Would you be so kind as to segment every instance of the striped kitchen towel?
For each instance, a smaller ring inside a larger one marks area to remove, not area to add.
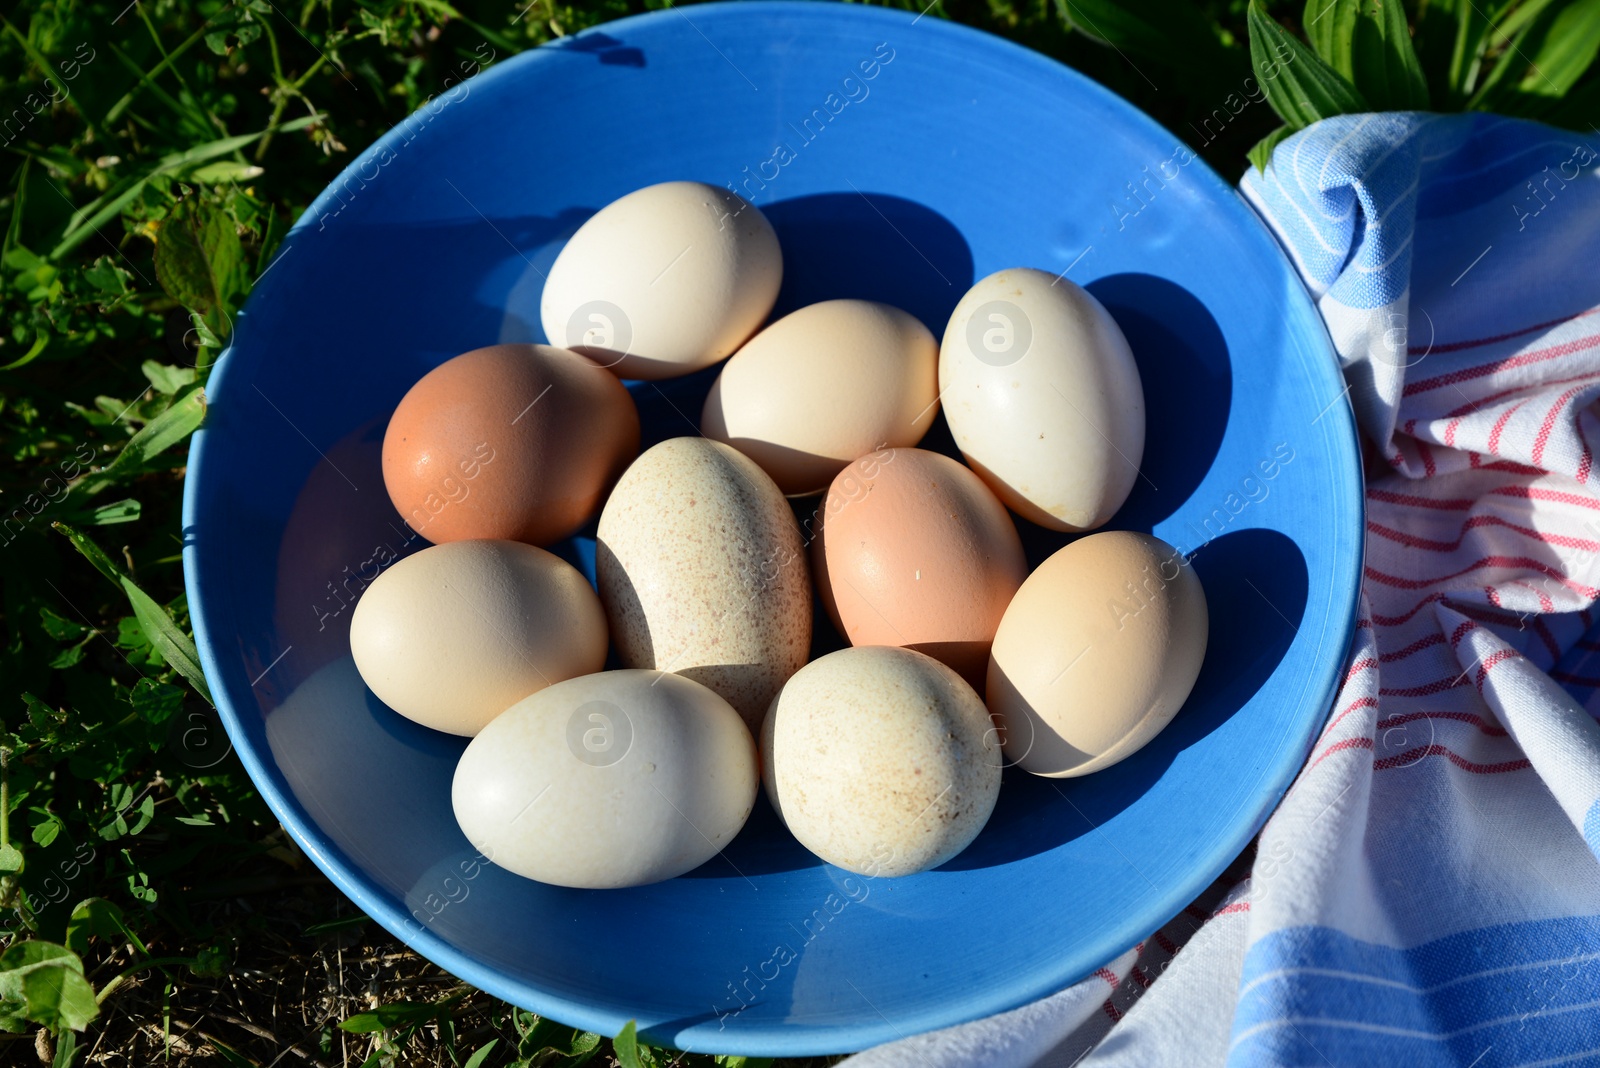
[[[1348,1065],[1465,1066],[1600,1065],[1600,607],[1600,478],[1594,470],[1600,376],[1600,138],[1493,116],[1399,113],[1327,119],[1281,143],[1266,174],[1251,170],[1240,191],[1279,238],[1320,308],[1340,357],[1368,456],[1366,573],[1360,618],[1343,685],[1304,769],[1233,878],[1140,947],[1071,989],[1015,1013],[877,1048],[847,1062],[859,1068],[894,1065]]]

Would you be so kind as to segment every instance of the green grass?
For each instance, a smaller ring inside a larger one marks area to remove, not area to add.
[[[76,1064],[534,1065],[711,1063],[638,1046],[630,1030],[613,1043],[504,1006],[421,961],[359,915],[309,864],[272,818],[229,749],[194,661],[180,567],[179,503],[188,437],[206,414],[202,384],[240,306],[289,225],[356,152],[453,82],[553,37],[665,3],[607,0],[585,5],[428,0],[20,0],[0,17],[0,450],[0,616],[0,925],[1,1061]],[[1321,0],[1248,11],[1244,0],[941,0],[930,11],[1018,41],[1080,69],[1150,112],[1231,180],[1256,142],[1352,105],[1495,109],[1586,129],[1600,112],[1600,81],[1592,68],[1600,24],[1596,2],[1440,3],[1413,14],[1415,50],[1397,13],[1367,0]],[[1262,91],[1252,79],[1251,28],[1261,47],[1303,23],[1313,30],[1295,74]]]

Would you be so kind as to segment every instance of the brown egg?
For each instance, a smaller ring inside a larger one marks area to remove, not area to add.
[[[981,686],[992,641],[1011,598],[1028,575],[1019,535],[1003,505],[970,469],[943,455],[910,447],[873,452],[849,465],[833,481],[819,513],[819,532],[812,546],[813,569],[825,609],[852,645],[904,646],[929,655],[955,669],[976,686]]]
[[[467,539],[504,539],[545,545],[572,533],[599,508],[608,489],[637,453],[641,429],[633,400],[616,377],[587,358],[568,350],[533,344],[505,344],[474,350],[449,360],[422,378],[401,400],[385,433],[382,458],[385,485],[397,509],[413,529],[435,543]]]

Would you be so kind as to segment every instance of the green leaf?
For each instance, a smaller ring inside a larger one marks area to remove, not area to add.
[[[80,955],[88,953],[90,937],[98,938],[108,942],[120,941],[126,930],[123,911],[115,904],[100,897],[91,897],[80,902],[75,906],[66,925],[65,942],[69,948]]]
[[[140,518],[142,511],[141,502],[131,499],[126,499],[98,506],[84,520],[91,525],[103,526],[136,521]]]
[[[488,1043],[476,1050],[461,1068],[481,1068],[498,1043],[499,1039],[491,1039]]]
[[[1600,54],[1600,0],[1577,0],[1545,8],[1515,35],[1483,86],[1467,106],[1511,114],[1536,116],[1548,110],[1571,90]]]
[[[446,1011],[449,1005],[459,1000],[462,995],[456,995],[437,1003],[396,1002],[378,1006],[369,1012],[353,1015],[338,1025],[341,1029],[351,1033],[361,1034],[372,1033],[430,1022]]]
[[[185,691],[175,686],[151,678],[141,678],[129,691],[129,702],[144,721],[157,726],[165,723],[181,709],[185,696]]]
[[[1295,132],[1285,125],[1281,125],[1263,138],[1248,151],[1248,158],[1257,170],[1265,174],[1273,152],[1278,144],[1290,136]]]
[[[1317,54],[1335,70],[1347,78],[1351,77],[1354,70],[1351,57],[1357,22],[1361,16],[1362,0],[1307,0],[1302,17],[1302,24],[1308,40]]]
[[[42,628],[49,637],[58,641],[67,641],[80,638],[91,631],[91,628],[81,623],[64,618],[46,606],[40,606],[40,613]]]
[[[24,867],[24,858],[20,850],[14,845],[8,843],[0,846],[0,875],[13,875],[21,873]]]
[[[221,160],[196,169],[188,177],[200,183],[219,184],[232,181],[245,181],[259,176],[264,173],[264,169],[257,165],[246,164],[230,160]]]
[[[1426,83],[1411,37],[1404,9],[1400,0],[1362,0],[1361,17],[1356,23],[1352,54],[1353,72],[1350,80],[1373,108],[1379,110],[1427,110],[1429,103]]]
[[[246,284],[243,276],[240,241],[233,219],[223,210],[191,196],[181,201],[162,226],[154,255],[154,265],[158,282],[173,299],[206,317],[215,332],[224,334],[231,312],[233,299]]]
[[[1251,57],[1257,78],[1273,108],[1291,129],[1297,130],[1328,117],[1369,110],[1366,101],[1350,82],[1263,11],[1258,0],[1250,0],[1248,15]]]
[[[639,1053],[635,1021],[630,1020],[613,1040],[613,1049],[621,1068],[643,1068]]]
[[[89,538],[65,523],[57,522],[51,525],[66,537],[103,575],[124,590],[142,633],[165,662],[185,678],[208,703],[212,701],[193,640],[179,628],[170,613],[146,594]]]
[[[193,368],[159,363],[154,360],[146,360],[141,366],[141,370],[145,377],[158,392],[168,395],[175,395],[185,387],[194,383],[197,377]]]
[[[165,410],[148,421],[124,446],[110,464],[86,476],[74,485],[68,497],[69,507],[84,498],[95,495],[107,487],[142,473],[150,460],[172,446],[185,440],[202,424],[206,411],[206,398],[200,386],[190,384],[184,387]]]
[[[0,1001],[7,1003],[7,1010],[0,1014],[10,1020],[19,1012],[27,1020],[57,1033],[66,1029],[83,1030],[98,1014],[93,988],[84,977],[81,959],[67,947],[39,940],[15,942],[0,956]]]
[[[52,1063],[52,1068],[72,1068],[76,1058],[77,1048],[77,1041],[75,1031],[67,1030],[57,1037],[55,1054]]]

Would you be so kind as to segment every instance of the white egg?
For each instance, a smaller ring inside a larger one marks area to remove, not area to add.
[[[351,653],[363,680],[382,701],[397,712],[428,727],[470,737],[509,706],[548,685],[599,670],[604,665],[608,642],[603,609],[593,589],[576,569],[547,551],[517,541],[465,540],[431,546],[390,566],[364,591],[354,610],[350,631]]]
[[[612,888],[641,885],[675,877],[706,863],[732,841],[749,816],[758,786],[755,744],[736,712],[711,690],[681,676],[654,671],[620,670],[593,674],[550,686],[509,709],[479,733],[460,758],[452,788],[453,809],[464,835],[484,856],[511,872],[546,883],[577,888]]]
[[[550,344],[581,352],[625,378],[662,379],[690,373],[729,356],[761,326],[775,302],[782,280],[782,259],[775,231],[760,211],[729,190],[697,182],[673,181],[643,188],[612,202],[584,223],[567,243],[551,267],[541,296],[540,319]]]
[[[1138,369],[1120,328],[1099,301],[1075,283],[1038,270],[1021,268],[998,271],[976,283],[960,300],[943,335],[938,379],[946,419],[963,457],[1009,508],[1036,524],[1060,531],[1085,531],[1105,524],[1127,498],[1139,473],[1145,439],[1145,407]]]
[[[980,697],[951,668],[919,652],[892,646],[866,646],[843,649],[820,658],[795,673],[775,699],[762,726],[763,781],[768,796],[786,826],[804,846],[828,862],[862,875],[896,877],[938,866],[965,849],[984,827],[997,801],[1003,762],[998,734]]]

